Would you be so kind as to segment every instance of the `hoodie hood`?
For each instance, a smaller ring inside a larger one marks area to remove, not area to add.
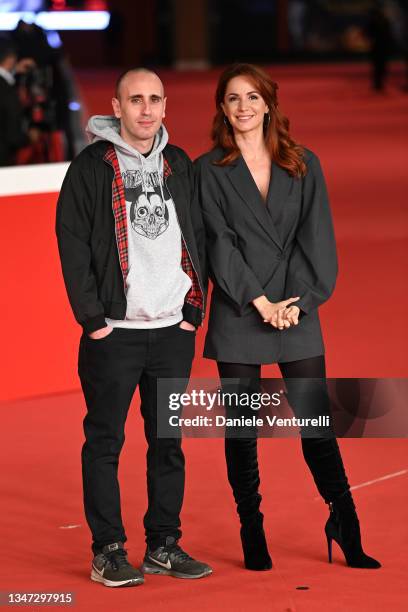
[[[162,202],[164,201],[163,184],[163,157],[162,152],[168,141],[168,134],[164,125],[161,125],[155,137],[152,149],[149,155],[145,156],[129,144],[124,141],[120,135],[120,120],[113,116],[94,116],[89,119],[86,131],[90,138],[91,142],[102,140],[111,142],[114,146],[117,154],[125,187],[132,187],[134,182],[134,171],[139,171],[142,187],[146,197],[149,190],[149,185],[155,184],[156,178],[160,189]]]
[[[120,120],[113,116],[94,115],[90,118],[87,125],[86,130],[91,143],[101,140],[105,140],[111,142],[119,152],[125,155],[135,157],[143,163],[151,160],[162,152],[168,142],[168,133],[163,123],[156,134],[152,150],[148,156],[146,157],[130,145],[124,141],[120,135]]]

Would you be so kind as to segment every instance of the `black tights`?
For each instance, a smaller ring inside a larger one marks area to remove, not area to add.
[[[233,492],[241,522],[246,525],[261,516],[259,509],[261,497],[258,490],[260,482],[257,455],[257,437],[241,439],[225,437],[225,449],[228,477]],[[301,437],[303,455],[313,477],[319,492],[327,504],[342,496],[351,496],[348,482],[337,441],[333,432],[325,431],[325,437]],[[296,416],[304,415],[303,407],[299,405],[304,397],[303,388],[299,389],[303,382],[290,379],[321,379],[317,395],[309,394],[309,399],[316,400],[319,405],[317,412],[327,414],[329,410],[328,398],[325,386],[326,371],[324,355],[316,357],[278,364],[288,391],[288,400]],[[235,378],[244,379],[246,384],[251,380],[251,387],[259,381],[261,376],[261,365],[217,362],[220,379]]]
[[[283,378],[326,378],[325,360],[323,355],[319,356],[295,361],[278,363],[281,373]],[[255,364],[245,364],[221,362],[217,362],[219,374],[221,378],[239,378],[260,379],[261,373],[261,365]]]

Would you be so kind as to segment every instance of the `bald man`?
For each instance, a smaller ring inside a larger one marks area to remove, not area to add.
[[[166,101],[161,81],[154,72],[140,68],[127,71],[119,77],[112,103],[114,116],[93,116],[86,127],[92,141],[71,164],[64,181],[58,202],[56,228],[64,281],[74,315],[83,330],[80,342],[78,370],[87,408],[84,424],[85,441],[82,452],[82,465],[85,513],[93,538],[91,579],[109,587],[138,585],[144,583],[144,574],[152,573],[194,579],[209,575],[212,570],[207,564],[194,560],[177,544],[181,536],[180,518],[184,489],[184,460],[180,438],[160,438],[157,434],[157,416],[168,414],[169,405],[160,405],[157,396],[157,379],[189,379],[194,353],[195,331],[204,318],[204,233],[199,209],[193,196],[194,187],[192,163],[184,151],[168,142],[168,134],[164,124]],[[141,396],[141,410],[147,444],[147,479],[148,507],[144,519],[147,548],[141,571],[129,563],[124,545],[127,540],[122,522],[118,476],[118,461],[125,437],[124,429],[129,406],[137,385]]]

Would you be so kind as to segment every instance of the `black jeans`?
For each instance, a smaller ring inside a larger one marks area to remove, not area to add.
[[[243,525],[258,520],[261,498],[258,490],[260,483],[257,455],[257,442],[256,435],[246,439],[232,438],[225,438],[225,449],[228,477],[237,505],[237,510]],[[307,415],[329,414],[330,410],[325,385],[326,373],[324,355],[306,359],[278,364],[287,387],[289,402],[297,418]],[[350,495],[349,485],[334,432],[329,428],[322,433],[325,437],[308,437],[301,435],[302,449],[304,457],[320,494],[327,503],[346,495]],[[217,362],[220,379],[237,378],[241,389],[246,387],[252,390],[258,389],[262,366],[258,365]],[[315,382],[311,381],[308,387],[306,379],[319,379]],[[305,394],[305,385],[312,391]]]
[[[87,414],[84,420],[85,442],[82,451],[82,465],[85,515],[93,536],[93,551],[97,552],[106,544],[126,540],[125,530],[122,524],[118,475],[119,456],[125,439],[124,429],[128,411],[135,389],[138,384],[141,398],[141,411],[144,421],[145,436],[148,444],[147,465],[148,508],[144,518],[146,541],[150,548],[155,548],[165,542],[166,536],[181,537],[180,516],[184,492],[184,457],[181,447],[181,439],[158,439],[157,434],[157,410],[168,410],[168,406],[157,407],[157,391],[156,384],[158,378],[189,378],[194,355],[195,333],[180,328],[179,324],[159,329],[139,330],[116,328],[102,340],[94,340],[85,334],[81,337],[78,370],[87,407]]]

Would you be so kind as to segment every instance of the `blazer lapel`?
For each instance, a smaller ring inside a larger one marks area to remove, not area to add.
[[[243,158],[240,156],[229,168],[228,176],[234,188],[237,193],[255,216],[262,227],[281,250],[281,243],[279,235],[265,204],[262,199],[261,195]],[[274,180],[274,166],[272,172],[272,183],[269,189],[268,198],[275,197],[274,193],[275,189],[273,184]]]

